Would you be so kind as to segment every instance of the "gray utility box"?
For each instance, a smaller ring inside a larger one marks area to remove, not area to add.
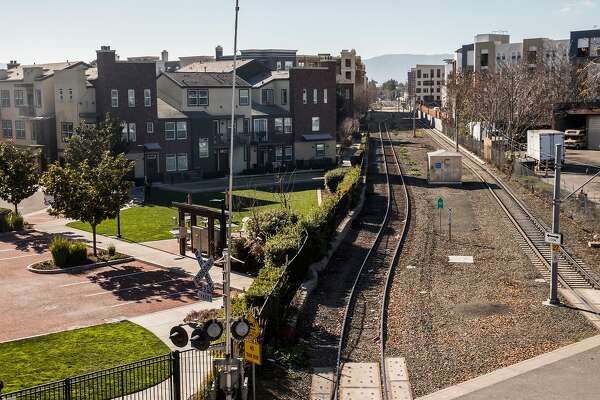
[[[462,184],[462,155],[456,152],[445,150],[438,150],[427,154],[428,158],[428,182],[431,184]]]

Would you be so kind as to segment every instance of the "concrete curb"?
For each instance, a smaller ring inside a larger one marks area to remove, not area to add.
[[[36,269],[34,266],[42,262],[34,263],[27,266],[27,270],[34,273],[41,274],[51,275],[52,274],[65,274],[69,273],[80,272],[97,268],[131,262],[137,260],[133,257],[129,257],[121,259],[108,261],[89,264],[73,267],[64,268],[53,270],[48,270]]]
[[[454,386],[449,387],[433,393],[419,398],[416,400],[452,400],[509,379],[570,357],[600,346],[600,335],[598,335],[566,346],[556,350],[489,373]]]

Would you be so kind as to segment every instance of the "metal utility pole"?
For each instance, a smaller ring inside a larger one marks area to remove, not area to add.
[[[563,152],[561,144],[557,144],[555,150],[555,173],[554,182],[553,205],[552,234],[559,234],[560,230],[559,220],[560,214],[560,176],[562,164],[562,154]],[[551,249],[552,260],[551,261],[551,280],[549,304],[556,305],[560,304],[557,291],[558,283],[558,271],[560,251],[560,245],[552,244]]]
[[[231,268],[231,239],[233,208],[232,196],[233,186],[233,170],[235,117],[236,83],[237,75],[236,71],[237,63],[237,38],[238,26],[239,0],[236,0],[235,13],[234,40],[232,79],[231,123],[229,154],[229,187],[227,193],[227,202],[229,214],[228,218],[227,235],[227,247],[225,255],[226,261],[223,272],[223,292],[225,312],[225,369],[226,378],[225,390],[226,400],[233,400],[233,387],[231,366],[232,356],[231,312],[231,292],[230,288]]]
[[[416,138],[416,101],[414,97],[413,99],[413,108],[413,138]]]
[[[455,132],[455,151],[459,153],[459,134],[458,113],[458,99],[456,94],[454,101],[454,112]]]

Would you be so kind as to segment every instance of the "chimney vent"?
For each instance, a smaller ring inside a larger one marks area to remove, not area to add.
[[[7,69],[12,69],[17,68],[20,64],[15,60],[11,60],[7,65]]]
[[[223,54],[223,50],[222,46],[218,45],[215,49],[215,59],[218,60],[222,58]]]
[[[161,60],[164,62],[168,62],[168,52],[167,50],[163,50],[161,53]]]

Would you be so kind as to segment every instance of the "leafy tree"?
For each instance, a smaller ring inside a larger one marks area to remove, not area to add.
[[[105,151],[101,156],[97,166],[92,166],[86,158],[77,165],[69,164],[62,166],[57,163],[52,164],[48,170],[43,176],[42,181],[47,193],[54,196],[49,213],[53,215],[61,215],[89,223],[92,227],[94,255],[97,255],[96,242],[96,228],[102,221],[116,217],[119,210],[128,200],[131,182],[125,180],[126,175],[132,170],[134,163],[122,154],[115,156],[111,155],[109,151]]]
[[[398,85],[398,81],[397,81],[394,79],[389,79],[388,81],[384,82],[382,86],[384,91],[388,91],[391,92],[395,91]]]
[[[126,144],[122,138],[122,130],[121,123],[107,114],[106,118],[100,126],[82,124],[76,128],[75,134],[69,138],[65,150],[65,159],[69,164],[76,165],[80,163],[84,160],[88,160],[89,165],[94,166],[98,165],[105,151],[110,151],[113,155],[126,152]]]
[[[39,176],[39,168],[37,163],[35,154],[28,150],[23,150],[18,148],[11,143],[7,142],[0,142],[0,198],[14,205],[15,214],[18,214],[18,204],[23,200],[34,194],[38,190]]]

